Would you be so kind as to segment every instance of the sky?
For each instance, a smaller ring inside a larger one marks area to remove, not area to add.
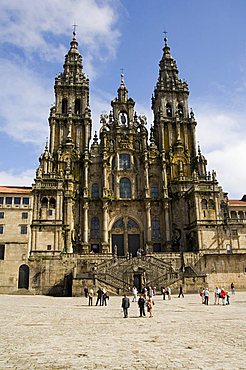
[[[230,199],[241,199],[245,193],[246,173],[244,166],[246,147],[245,135],[246,131],[246,0],[239,0],[56,0],[0,0],[0,185],[31,186],[39,163],[38,159],[44,148],[46,139],[49,135],[48,119],[50,108],[54,101],[54,79],[63,69],[64,57],[69,49],[74,24],[78,25],[76,30],[85,73],[90,78],[90,103],[93,121],[93,131],[98,130],[101,113],[110,111],[110,101],[116,97],[122,67],[129,96],[135,100],[137,113],[147,115],[148,125],[152,124],[151,97],[159,74],[159,62],[162,56],[164,31],[168,31],[168,41],[173,58],[177,61],[180,78],[188,82],[190,92],[189,105],[193,109],[197,122],[197,139],[208,162],[208,170],[215,170],[220,184]]]

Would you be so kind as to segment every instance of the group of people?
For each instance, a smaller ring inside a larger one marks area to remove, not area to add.
[[[107,306],[107,301],[109,300],[109,296],[107,292],[106,288],[101,288],[99,287],[96,293],[97,293],[97,298],[95,306],[96,305],[105,306],[103,305]],[[85,298],[88,298],[88,305],[92,307],[93,303],[94,292],[93,288],[88,289],[87,285],[86,287],[85,285],[84,292]]]
[[[172,294],[171,289],[168,285],[168,287],[161,287],[161,292],[163,300],[167,300],[165,299],[171,300],[171,292]]]
[[[222,301],[222,305],[229,305],[230,303],[230,292],[224,288],[221,288],[217,286],[214,291],[214,304],[217,305],[215,304],[219,305],[220,304],[220,300]],[[202,304],[208,305],[209,303],[209,299],[210,295],[209,290],[206,286],[206,288],[201,288],[199,293],[202,300]],[[233,281],[231,284],[231,294],[234,295],[235,293],[235,287]]]
[[[139,311],[139,317],[146,317],[146,308],[150,318],[154,317],[153,316],[153,305],[155,304],[154,299],[155,294],[156,296],[156,288],[154,287],[148,286],[143,288],[139,297],[138,296],[138,291],[135,285],[132,289],[133,297],[132,302],[136,302],[138,303]],[[124,318],[128,318],[128,310],[130,307],[130,298],[125,294],[122,299],[122,304],[121,306],[123,310]]]

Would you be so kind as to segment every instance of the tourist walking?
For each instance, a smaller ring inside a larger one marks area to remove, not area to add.
[[[225,289],[223,288],[222,287],[220,294],[221,299],[222,297],[222,304],[225,305],[226,305],[226,298],[227,294]]]
[[[216,287],[214,293],[214,304],[218,304],[219,305],[220,294],[221,290],[219,287]]]
[[[93,304],[93,300],[94,292],[92,288],[89,290],[88,297],[89,295],[89,306],[92,306]]]
[[[130,306],[130,300],[126,295],[126,293],[122,299],[122,303],[121,307],[123,308],[124,318],[127,318],[128,316],[128,310]]]
[[[163,300],[167,299],[166,298],[166,291],[165,287],[161,287],[161,291]]]
[[[180,298],[181,294],[184,299],[183,289],[182,285],[181,287],[180,285],[178,298]]]
[[[138,304],[140,312],[140,317],[146,316],[145,309],[146,301],[143,295],[141,294],[138,300]]]
[[[102,301],[102,305],[108,306],[107,305],[107,300],[109,300],[109,296],[107,292],[106,288],[103,289]]]

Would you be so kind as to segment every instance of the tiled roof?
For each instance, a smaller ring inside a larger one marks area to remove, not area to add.
[[[244,206],[246,206],[246,201],[236,200],[229,200],[229,205]]]
[[[32,189],[31,187],[26,187],[10,186],[0,186],[0,193],[15,194],[30,194]]]

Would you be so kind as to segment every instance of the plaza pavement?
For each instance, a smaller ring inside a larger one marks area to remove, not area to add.
[[[161,296],[157,296],[153,312],[154,318],[139,318],[137,303],[132,303],[129,312],[129,318],[124,319],[121,310],[121,297],[110,297],[108,307],[88,307],[86,298],[58,298],[43,296],[16,296],[0,295],[0,369],[110,369],[246,369],[246,292],[236,292],[231,305],[227,306],[202,305],[198,294],[194,295],[187,295],[183,298],[172,297],[172,301],[162,301]]]

